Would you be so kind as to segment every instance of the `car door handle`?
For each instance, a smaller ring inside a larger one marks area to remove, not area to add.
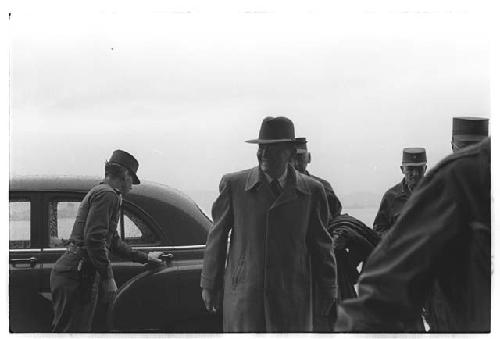
[[[164,261],[171,261],[174,257],[175,256],[171,253],[164,253],[160,255],[159,258]]]
[[[30,264],[28,265],[33,269],[38,262],[38,259],[34,257],[29,257],[31,258],[10,259],[10,263],[14,266],[16,266],[16,264]]]

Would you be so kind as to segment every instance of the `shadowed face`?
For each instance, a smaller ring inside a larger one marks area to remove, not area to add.
[[[410,190],[413,190],[424,175],[427,168],[427,166],[426,165],[418,166],[408,166],[402,165],[404,166],[401,166],[402,173],[403,173],[405,177],[405,181],[408,186]]]
[[[306,151],[305,152],[301,151],[303,152],[297,152],[294,157],[293,160],[293,164],[296,170],[300,172],[301,173],[305,173],[306,171],[307,166],[310,162],[310,153]]]
[[[260,168],[267,174],[273,178],[277,179],[282,175],[286,167],[290,161],[294,151],[294,147],[291,143],[287,142],[278,142],[280,143],[263,144],[259,144],[259,148],[257,154],[258,159]]]

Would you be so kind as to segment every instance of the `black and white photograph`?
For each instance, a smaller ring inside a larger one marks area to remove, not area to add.
[[[3,268],[6,298],[3,333],[120,333],[216,335],[226,333],[318,333],[347,336],[352,333],[390,334],[400,336],[429,333],[454,334],[491,333],[495,332],[494,241],[491,236],[496,181],[491,168],[491,143],[499,108],[495,100],[498,46],[493,27],[495,14],[490,4],[461,1],[307,2],[113,1],[95,2],[34,1],[9,4],[2,13],[7,31],[2,77],[5,95],[4,182],[8,174],[9,200],[2,201],[4,221],[8,221],[8,267]]]

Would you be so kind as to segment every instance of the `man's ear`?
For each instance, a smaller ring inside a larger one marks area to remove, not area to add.
[[[400,166],[401,171],[404,175],[404,167],[402,166]]]
[[[307,162],[308,164],[311,163],[311,157],[312,159],[311,154],[311,153],[308,152],[307,155]]]
[[[423,172],[424,173],[425,173],[427,169],[427,165],[424,165]]]

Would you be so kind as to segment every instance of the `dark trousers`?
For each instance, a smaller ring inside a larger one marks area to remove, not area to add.
[[[54,319],[52,325],[52,332],[90,332],[96,308],[98,297],[99,276],[95,273],[82,277],[82,273],[77,271],[59,272],[53,270],[51,273],[50,282],[54,312]]]

